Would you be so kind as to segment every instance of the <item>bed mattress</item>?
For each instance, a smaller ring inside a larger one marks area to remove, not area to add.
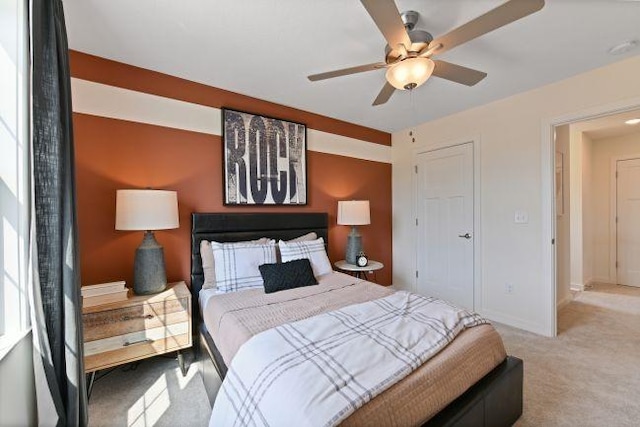
[[[500,336],[491,325],[482,325],[464,331],[443,350],[404,379],[370,401],[343,422],[344,426],[371,425],[388,425],[403,426],[420,425],[432,417],[484,376],[505,359],[506,353]],[[318,286],[305,287],[267,295],[260,289],[217,295],[201,294],[201,307],[205,324],[225,362],[228,366],[241,345],[257,333],[284,323],[302,319],[349,305],[384,297],[395,291],[336,271],[320,277]]]

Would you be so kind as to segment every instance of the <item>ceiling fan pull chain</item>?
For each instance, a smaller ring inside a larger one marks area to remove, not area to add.
[[[415,101],[414,92],[413,90],[409,90],[410,96],[410,103],[412,119],[413,123],[418,123],[417,118],[417,114],[415,106]],[[412,143],[414,143],[416,138],[412,136]],[[413,134],[414,132],[411,133]]]

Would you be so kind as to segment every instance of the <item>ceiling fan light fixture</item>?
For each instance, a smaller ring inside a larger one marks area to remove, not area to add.
[[[407,58],[388,68],[386,74],[387,81],[395,88],[401,90],[411,90],[424,84],[432,74],[435,67],[435,63],[431,59],[422,57],[415,57],[411,58]]]

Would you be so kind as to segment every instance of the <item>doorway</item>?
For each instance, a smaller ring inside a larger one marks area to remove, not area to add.
[[[438,297],[469,309],[474,309],[474,146],[472,142],[454,146],[418,153],[416,157],[417,191],[416,198],[417,202],[416,223],[418,236],[416,282],[417,293]]]
[[[640,117],[640,110],[632,110],[591,119],[577,120],[554,127],[553,152],[555,199],[554,231],[555,245],[555,317],[578,293],[596,286],[640,286],[640,127],[632,119]]]

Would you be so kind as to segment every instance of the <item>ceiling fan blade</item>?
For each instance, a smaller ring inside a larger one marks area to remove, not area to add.
[[[392,85],[387,82],[385,82],[385,84],[374,101],[372,105],[375,106],[383,104],[387,102],[395,91],[395,89]]]
[[[309,81],[315,81],[322,80],[353,74],[379,69],[387,67],[387,64],[383,62],[376,63],[368,64],[343,69],[326,72],[308,76]]]
[[[473,86],[485,78],[488,74],[483,72],[462,66],[444,61],[434,59],[435,67],[432,75],[468,86]]]
[[[390,47],[395,48],[401,43],[408,51],[412,44],[405,28],[394,0],[361,0],[361,2],[387,41]]]
[[[431,44],[440,44],[443,46],[436,52],[440,54],[457,46],[531,14],[538,11],[543,8],[545,4],[545,0],[510,0],[488,12],[436,39]]]
[[[435,54],[442,46],[442,44],[436,43],[437,44],[431,43],[421,51],[418,54],[419,57],[429,57]]]

